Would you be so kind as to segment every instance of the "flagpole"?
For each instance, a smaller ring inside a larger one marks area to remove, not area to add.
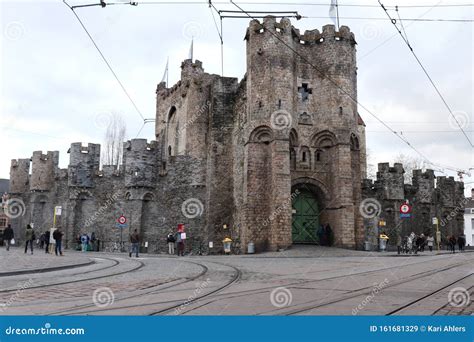
[[[169,85],[168,80],[169,73],[168,71],[169,63],[169,56],[167,57],[166,72],[166,87],[170,86]]]
[[[337,23],[337,27],[338,31],[340,27],[339,20],[339,13],[338,4],[338,0],[336,0],[336,7]]]

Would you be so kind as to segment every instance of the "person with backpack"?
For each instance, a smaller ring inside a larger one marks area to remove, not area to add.
[[[167,235],[168,251],[170,255],[174,255],[175,253],[175,244],[176,240],[172,232],[169,232],[168,237]]]
[[[30,224],[28,224],[26,229],[25,236],[25,240],[26,240],[25,244],[25,248],[24,252],[25,254],[27,253],[28,245],[29,243],[30,245],[31,254],[33,254],[33,243],[36,238],[34,231]]]
[[[62,245],[62,240],[63,234],[60,228],[58,228],[54,231],[53,236],[54,241],[55,239],[55,254],[57,257],[59,253],[60,256],[63,256],[62,249],[61,251]]]
[[[129,257],[132,257],[132,253],[135,253],[137,258],[139,257],[138,252],[139,254],[139,246],[140,238],[136,228],[133,233],[130,236],[130,240],[131,246],[130,248]]]
[[[10,224],[8,224],[7,229],[6,227],[3,233],[3,240],[5,241],[6,245],[6,249],[8,252],[11,244],[11,240],[15,239],[14,238],[14,234],[13,229],[12,229]]]

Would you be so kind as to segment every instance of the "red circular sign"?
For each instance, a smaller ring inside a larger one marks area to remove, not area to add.
[[[118,220],[118,223],[123,224],[125,224],[127,221],[126,217],[122,215],[118,218],[117,222]]]
[[[411,212],[411,206],[405,203],[400,206],[400,213],[406,214]]]

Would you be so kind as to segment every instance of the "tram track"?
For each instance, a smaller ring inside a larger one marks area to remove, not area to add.
[[[435,295],[448,288],[449,288],[455,284],[460,282],[474,275],[474,273],[471,273],[467,275],[460,278],[429,293],[400,307],[396,309],[391,311],[384,315],[389,316],[394,315],[401,312],[406,309],[424,300]],[[435,313],[445,306],[444,304],[443,306],[434,312]]]
[[[209,270],[207,266],[196,262],[186,261],[186,262],[200,266],[202,268],[201,272],[194,276],[190,277],[186,277],[184,281],[176,283],[173,283],[177,279],[171,279],[151,288],[148,291],[137,294],[133,294],[126,297],[119,298],[114,301],[115,302],[123,301],[141,297],[152,294],[157,293],[157,291],[161,291],[169,288],[179,286],[193,281],[205,275]],[[99,309],[91,311],[76,311],[89,308],[97,306],[94,304],[83,304],[70,309],[59,311],[52,313],[47,314],[50,315],[56,315],[63,314],[67,315],[82,314],[100,312],[108,311],[117,308],[107,308]],[[119,309],[126,308],[132,308],[136,306],[124,306]],[[172,283],[166,286],[161,285]],[[158,290],[157,287],[161,287]]]
[[[372,285],[363,288],[351,291],[339,297],[331,299],[323,303],[316,305],[312,305],[293,310],[283,311],[284,309],[275,310],[273,311],[283,312],[280,314],[288,316],[294,315],[313,310],[317,308],[325,307],[333,304],[345,301],[359,297],[364,296],[370,295],[372,293],[374,286]],[[389,284],[383,287],[384,288],[379,291],[382,292],[390,288],[393,288],[399,285],[414,281],[422,278],[434,275],[436,273],[444,272],[458,267],[465,266],[465,262],[463,262],[440,269],[422,272],[417,275],[393,281]]]
[[[296,285],[300,285],[311,284],[334,280],[344,278],[355,276],[360,276],[367,275],[379,272],[382,272],[396,268],[400,268],[400,264],[395,266],[387,267],[380,269],[366,271],[353,273],[337,276],[329,277],[318,279],[306,280],[297,282],[293,282],[285,284],[280,284],[279,286],[287,287],[291,287]],[[212,303],[217,301],[236,298],[244,296],[261,294],[266,293],[270,290],[275,289],[275,286],[269,286],[265,287],[259,288],[258,289],[238,291],[215,296],[214,296],[212,300],[199,306],[186,311],[186,313],[193,311]],[[405,267],[409,266],[413,266],[424,263],[425,261],[406,264]],[[355,291],[359,291],[362,289],[354,290]]]
[[[79,279],[67,281],[41,285],[35,286],[26,287],[25,289],[22,289],[22,291],[28,291],[36,289],[45,288],[56,286],[66,285],[94,280],[101,279],[109,277],[113,277],[132,272],[136,271],[140,269],[144,266],[144,263],[138,260],[133,260],[139,264],[132,269],[110,274],[102,275],[97,276],[83,279]],[[116,267],[121,263],[117,259],[101,257],[100,259],[110,260],[114,262],[114,264],[97,270],[93,270],[86,272],[79,273],[82,275],[88,273],[98,272]],[[17,289],[8,289],[4,290],[0,290],[0,293],[8,293],[17,291]],[[74,275],[78,275],[78,273]]]
[[[200,296],[196,296],[195,298],[189,298],[183,302],[180,303],[148,314],[148,316],[153,316],[167,313],[174,310],[179,308],[184,305],[185,306],[189,305],[204,298],[211,296],[231,286],[235,283],[239,281],[242,275],[242,271],[238,268],[234,266],[230,265],[213,262],[217,264],[226,266],[234,269],[235,273],[230,281],[226,282],[223,286],[218,287],[218,288],[211,291]]]

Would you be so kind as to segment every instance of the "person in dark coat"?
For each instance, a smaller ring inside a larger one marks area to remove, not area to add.
[[[30,224],[28,224],[26,229],[25,236],[25,249],[24,253],[27,253],[28,245],[29,243],[30,245],[31,254],[33,254],[33,243],[35,239],[35,234],[33,229]]]
[[[14,237],[14,234],[13,229],[12,229],[10,224],[8,224],[7,229],[6,227],[3,234],[3,238],[5,242],[6,246],[6,250],[9,251],[11,241]]]
[[[45,251],[45,253],[49,253],[50,238],[50,234],[51,235],[49,230],[47,230],[44,234]]]
[[[59,256],[63,256],[62,249],[61,251],[62,245],[62,241],[63,233],[60,228],[58,228],[54,231],[53,236],[54,241],[55,239],[55,252],[56,256],[61,255]]]
[[[456,239],[454,235],[451,235],[448,240],[449,245],[452,252],[453,253],[455,253]]]
[[[131,244],[129,253],[129,257],[132,257],[132,254],[135,253],[135,254],[138,259],[139,255],[139,249],[140,237],[136,228],[133,233],[130,235],[130,239],[129,239]]]
[[[460,252],[464,251],[465,243],[466,242],[464,236],[460,235],[457,240],[458,246]]]

